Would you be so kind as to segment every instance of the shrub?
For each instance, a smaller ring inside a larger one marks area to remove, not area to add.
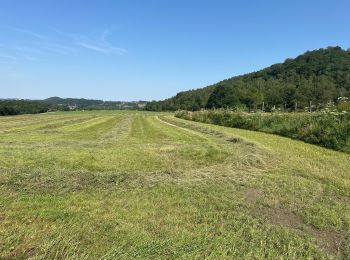
[[[281,135],[304,141],[310,143],[341,151],[350,152],[350,114],[346,112],[298,113],[258,113],[252,114],[227,110],[207,110],[203,111],[193,112],[178,111],[175,116],[184,119],[236,128],[259,131]]]

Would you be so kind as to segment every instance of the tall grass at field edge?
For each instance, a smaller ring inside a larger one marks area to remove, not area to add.
[[[203,110],[198,112],[180,111],[176,112],[175,116],[183,119],[235,128],[238,128],[276,134],[307,142],[328,148],[345,152],[350,153],[350,113],[333,113],[329,112],[307,113],[257,113],[251,114],[240,112],[236,112],[228,110]]]

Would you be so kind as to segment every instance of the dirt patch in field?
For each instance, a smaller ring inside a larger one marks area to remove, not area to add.
[[[287,210],[279,208],[262,208],[254,211],[254,215],[257,216],[262,216],[268,219],[271,223],[275,225],[280,225],[295,228],[301,227],[304,223],[303,223],[302,219],[293,213]]]
[[[309,232],[314,236],[319,247],[323,249],[327,252],[332,254],[336,254],[340,249],[342,243],[344,239],[343,235],[337,232],[328,230],[319,230],[312,228]]]
[[[1,214],[0,215],[0,223],[4,222],[5,220],[5,215]]]
[[[253,211],[253,216],[260,218],[262,217],[268,219],[270,223],[275,225],[279,225],[291,228],[301,230],[307,234],[311,235],[316,240],[316,244],[323,250],[328,253],[335,255],[341,251],[341,247],[344,240],[344,235],[338,232],[330,230],[319,230],[314,227],[305,225],[305,224],[301,218],[292,212],[285,209],[277,208],[260,208]],[[248,201],[255,202],[259,197],[259,192],[255,190],[248,190],[246,194]]]
[[[263,198],[264,194],[263,192],[257,189],[252,188],[245,190],[245,197],[247,202],[252,203],[256,203],[259,199]]]

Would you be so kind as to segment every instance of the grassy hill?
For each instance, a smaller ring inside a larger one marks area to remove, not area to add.
[[[150,102],[145,108],[149,110],[198,110],[202,108],[237,108],[251,110],[263,109],[269,111],[276,109],[287,110],[303,110],[311,105],[311,110],[317,110],[324,107],[328,104],[337,103],[339,97],[350,97],[350,50],[344,50],[339,47],[329,47],[329,48],[306,52],[294,59],[288,59],[283,63],[274,65],[260,71],[224,80],[214,85],[204,88],[180,93],[176,96],[163,101],[155,102]]]
[[[0,259],[178,259],[350,259],[350,155],[282,137],[263,133],[186,121],[165,113],[110,111],[73,111],[0,118]]]

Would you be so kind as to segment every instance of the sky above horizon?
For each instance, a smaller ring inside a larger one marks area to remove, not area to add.
[[[224,0],[209,1],[203,0],[114,0],[0,0],[0,98],[18,98],[41,99],[53,96],[88,98],[108,100],[158,100],[174,96],[177,92],[206,86],[230,77],[258,70],[301,54],[306,51],[333,46],[339,46],[345,49],[350,48],[350,35],[349,31],[350,19],[350,0],[319,1],[313,0],[306,1],[296,0],[292,1]]]

